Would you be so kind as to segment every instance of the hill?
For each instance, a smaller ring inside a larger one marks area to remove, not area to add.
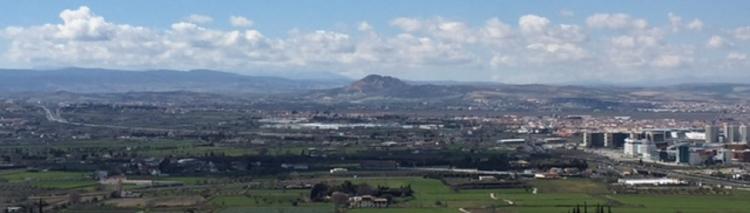
[[[349,82],[342,80],[293,80],[276,77],[251,76],[208,70],[179,71],[169,70],[132,71],[101,69],[67,68],[55,70],[40,70],[6,69],[0,70],[0,92],[42,92],[65,91],[80,93],[101,93],[146,91],[150,92],[183,91],[221,93],[268,93],[291,92],[332,88],[344,85]]]

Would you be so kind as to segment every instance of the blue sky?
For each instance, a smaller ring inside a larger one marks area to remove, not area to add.
[[[27,25],[58,22],[60,11],[86,5],[101,15],[114,22],[153,27],[167,27],[176,21],[191,14],[203,14],[221,18],[233,15],[241,15],[251,18],[257,22],[258,28],[273,34],[284,33],[293,28],[311,29],[334,28],[340,24],[350,24],[368,20],[374,25],[385,27],[392,18],[409,16],[418,17],[428,17],[441,16],[479,23],[491,17],[498,17],[502,20],[511,22],[526,14],[537,14],[553,17],[559,16],[560,11],[566,9],[574,12],[579,16],[563,19],[567,21],[583,20],[587,15],[599,12],[621,12],[643,17],[658,23],[666,23],[666,14],[671,12],[688,17],[699,17],[705,21],[721,26],[732,26],[748,24],[750,3],[739,0],[731,0],[710,2],[693,0],[681,1],[655,1],[651,0],[629,1],[478,1],[412,0],[407,1],[399,0],[362,1],[336,0],[317,1],[309,0],[225,1],[164,1],[142,0],[118,1],[51,1],[29,0],[2,3],[0,26]],[[217,23],[218,26],[226,27],[228,23]]]
[[[303,0],[287,1],[34,1],[0,2],[0,67],[38,67],[78,66],[126,69],[216,69],[248,74],[311,71],[327,71],[356,78],[373,72],[418,80],[479,80],[520,83],[609,82],[616,83],[647,82],[657,80],[680,82],[707,81],[733,81],[748,76],[748,47],[750,28],[750,3],[743,1],[441,1],[434,0],[386,1]],[[230,23],[230,16],[248,21],[240,25]],[[62,17],[65,10],[70,11],[67,23]]]

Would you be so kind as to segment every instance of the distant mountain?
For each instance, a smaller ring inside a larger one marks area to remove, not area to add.
[[[648,107],[653,103],[672,100],[679,101],[702,101],[723,102],[750,101],[750,85],[734,84],[691,84],[655,87],[633,87],[599,86],[595,87],[529,84],[523,85],[480,83],[461,83],[405,82],[394,77],[375,75],[370,75],[345,87],[313,91],[306,96],[310,101],[329,103],[343,102],[356,103],[378,103],[389,102],[422,103],[463,104],[487,106],[500,106],[513,109],[522,110],[538,107],[546,107],[552,110],[559,109],[599,109],[603,110]]]
[[[409,85],[398,79],[393,77],[388,76],[374,75],[369,75],[364,78],[360,80],[353,82],[348,87],[343,88],[347,92],[352,92],[368,94],[379,93],[397,92],[403,90],[409,89]]]
[[[43,94],[72,99],[114,99],[136,101],[143,98],[161,99],[165,96],[179,97],[179,100],[188,100],[192,97],[206,98],[203,93],[221,94],[240,98],[255,97],[263,97],[263,101],[286,100],[317,102],[322,104],[339,103],[393,103],[422,104],[435,103],[439,106],[458,105],[496,106],[521,110],[547,106],[551,111],[561,108],[588,109],[607,109],[645,107],[654,103],[671,101],[694,102],[714,102],[750,104],[750,84],[705,83],[647,87],[585,86],[573,86],[530,84],[521,85],[474,82],[426,82],[404,81],[394,77],[378,75],[370,75],[353,82],[349,80],[297,80],[275,77],[250,76],[209,70],[177,71],[169,70],[133,71],[98,69],[66,68],[55,70],[0,70],[0,94]],[[74,96],[83,93],[89,93],[84,96]],[[65,91],[71,93],[61,93],[57,91]],[[259,96],[247,96],[252,93]],[[92,94],[107,94],[97,96]]]
[[[390,76],[373,75],[369,75],[364,78],[354,82],[347,86],[339,88],[313,92],[312,97],[336,97],[350,100],[352,99],[365,98],[369,99],[376,98],[390,98],[420,100],[418,99],[453,98],[463,95],[467,91],[466,89],[471,87],[465,86],[422,84],[411,84]]]
[[[177,71],[171,70],[131,71],[103,69],[67,68],[54,70],[36,70],[0,69],[0,92],[34,92],[67,91],[81,93],[142,92],[185,91],[223,93],[267,93],[294,92],[338,87],[348,84],[347,80],[293,80],[276,77],[250,76],[217,71],[207,70]]]

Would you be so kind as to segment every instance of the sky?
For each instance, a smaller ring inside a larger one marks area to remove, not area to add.
[[[750,1],[486,1],[396,0],[348,1],[344,0],[194,1],[0,1],[0,68],[48,69],[62,67],[90,67],[132,70],[173,69],[179,70],[208,69],[239,73],[268,75],[329,72],[356,79],[369,74],[384,74],[412,80],[466,81],[487,81],[509,83],[600,84],[670,84],[692,82],[745,82],[750,76]]]

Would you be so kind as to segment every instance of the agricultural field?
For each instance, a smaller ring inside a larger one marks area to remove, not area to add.
[[[78,189],[96,186],[96,181],[89,177],[88,173],[78,172],[43,171],[10,170],[12,171],[6,171],[0,172],[0,182],[17,183],[29,183],[36,187],[48,189]]]
[[[459,209],[471,212],[547,213],[555,213],[566,212],[577,205],[588,204],[590,212],[594,212],[593,206],[597,204],[603,205],[608,204],[612,205],[612,212],[619,213],[667,213],[671,212],[694,213],[735,213],[750,212],[747,206],[750,192],[737,191],[730,195],[615,195],[608,192],[605,185],[584,179],[558,180],[544,180],[532,181],[532,186],[538,188],[538,193],[534,194],[529,191],[521,189],[462,190],[454,191],[437,180],[429,179],[403,177],[405,178],[369,178],[349,179],[355,183],[367,183],[374,186],[385,186],[396,187],[410,185],[415,191],[414,199],[402,202],[385,209],[348,209],[352,213],[425,213],[460,212]],[[295,192],[291,191],[286,193],[263,192],[258,194],[272,203],[255,207],[258,198],[245,197],[239,198],[233,197],[211,200],[215,204],[220,201],[228,205],[224,212],[243,212],[237,208],[245,204],[244,209],[265,210],[260,212],[315,212],[325,208],[310,206],[303,211],[300,206],[294,207],[287,201],[297,196],[304,197],[306,192]]]
[[[244,195],[220,196],[216,197],[210,200],[211,205],[222,207],[221,213],[247,212],[264,212],[273,213],[277,212],[290,213],[320,213],[331,212],[333,208],[332,204],[324,203],[313,203],[305,202],[309,196],[309,190],[253,190]]]

